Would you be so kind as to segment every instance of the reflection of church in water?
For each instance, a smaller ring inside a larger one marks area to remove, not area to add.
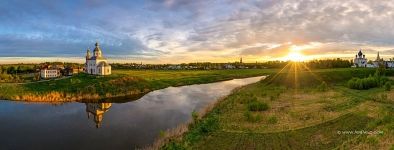
[[[93,116],[93,120],[96,124],[96,126],[98,129],[101,125],[101,121],[102,123],[104,113],[108,111],[112,104],[110,103],[85,103],[86,105],[86,111],[89,119],[91,115]]]

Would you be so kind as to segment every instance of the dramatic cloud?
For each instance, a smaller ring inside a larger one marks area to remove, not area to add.
[[[232,61],[242,56],[244,60],[261,61],[283,57],[294,47],[302,48],[303,54],[320,57],[352,57],[358,49],[364,49],[369,57],[374,57],[376,52],[380,50],[384,57],[393,57],[394,44],[394,2],[388,1],[364,0],[330,0],[206,0],[202,1],[180,0],[167,0],[103,1],[99,0],[73,1],[56,1],[41,0],[35,1],[5,0],[0,2],[0,57],[82,57],[88,47],[93,48],[94,41],[99,41],[106,55],[112,58],[117,58],[127,61],[141,61],[165,63],[200,61]]]

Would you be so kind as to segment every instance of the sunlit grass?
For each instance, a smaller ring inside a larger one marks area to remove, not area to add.
[[[236,69],[232,70],[113,70],[113,74],[108,76],[95,76],[84,74],[79,74],[69,78],[35,83],[19,84],[0,84],[0,92],[0,98],[4,99],[36,101],[73,101],[85,99],[98,99],[105,98],[122,97],[130,95],[140,95],[155,90],[165,88],[171,86],[177,86],[208,83],[233,79],[266,75],[271,74],[277,71],[276,69],[243,69],[241,70]]]
[[[191,132],[186,133],[186,137],[192,137],[193,140],[183,139],[173,145],[178,148],[183,147],[194,149],[263,149],[269,147],[275,149],[334,149],[338,147],[350,148],[354,146],[363,149],[388,149],[394,142],[394,138],[391,130],[393,123],[393,91],[386,91],[382,88],[375,88],[365,91],[350,89],[345,86],[347,81],[353,77],[363,78],[375,73],[375,69],[361,68],[319,69],[311,69],[301,62],[291,62],[275,74],[260,82],[246,86],[232,94],[222,101],[208,114],[206,118],[217,118],[219,127],[208,133],[202,133],[192,127]],[[371,137],[367,135],[356,136],[352,135],[338,135],[337,130],[381,130],[388,134]],[[269,109],[264,111],[250,111],[247,106],[251,100],[268,104]],[[393,70],[387,70],[387,75],[393,75]],[[322,85],[327,86],[325,90],[318,89]]]

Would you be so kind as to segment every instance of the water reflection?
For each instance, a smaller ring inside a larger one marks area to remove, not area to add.
[[[0,136],[0,150],[7,149],[38,149],[42,150],[63,149],[92,149],[99,150],[116,149],[116,150],[141,148],[153,143],[160,133],[162,131],[176,127],[180,124],[186,122],[191,119],[191,113],[202,109],[216,102],[217,99],[231,93],[234,88],[259,81],[263,77],[254,77],[252,78],[238,79],[213,83],[176,87],[172,87],[150,92],[137,100],[133,100],[126,103],[115,103],[111,101],[100,103],[65,103],[57,105],[41,103],[20,103],[12,101],[4,101],[0,100],[0,133],[8,136]]]
[[[93,120],[96,124],[96,128],[99,128],[103,119],[104,113],[106,113],[112,105],[112,103],[85,103],[86,107],[86,110],[88,118],[89,120],[91,115],[93,116]]]

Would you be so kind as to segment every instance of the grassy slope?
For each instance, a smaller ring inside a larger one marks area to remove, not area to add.
[[[275,133],[268,133],[242,132],[235,133],[229,132],[214,132],[213,134],[199,142],[195,147],[197,149],[217,149],[215,148],[224,149],[264,149],[268,148],[275,149],[329,149],[341,144],[345,140],[349,139],[353,135],[338,136],[336,130],[360,130],[365,128],[369,119],[368,117],[352,114],[348,114],[337,118],[337,119],[313,126],[300,129],[289,132],[287,131]]]
[[[62,97],[75,97],[87,94],[102,98],[105,97],[122,96],[130,94],[142,93],[171,86],[178,86],[185,85],[206,83],[232,79],[263,75],[275,72],[273,69],[252,69],[248,70],[224,70],[202,71],[196,71],[192,70],[186,71],[135,70],[113,70],[113,74],[109,76],[93,76],[85,74],[80,74],[69,78],[45,82],[31,83],[19,85],[15,84],[0,84],[0,98],[7,99],[13,99],[17,96],[21,97],[25,95],[55,95],[47,99],[54,100],[55,101]],[[45,99],[47,97],[42,97],[36,98],[34,97],[30,99]]]
[[[192,125],[189,131],[181,138],[167,144],[163,149],[177,149],[181,148],[202,149],[331,149],[335,148],[344,149],[354,148],[365,149],[389,149],[394,143],[394,91],[386,92],[381,87],[363,91],[347,89],[342,84],[353,76],[363,77],[373,74],[374,70],[368,69],[337,69],[315,70],[311,72],[305,70],[297,72],[299,85],[295,86],[294,70],[289,68],[274,78],[273,76],[259,83],[249,85],[232,94],[222,101],[209,113],[203,119]],[[254,98],[270,105],[270,110],[259,112],[252,112],[253,116],[261,116],[256,121],[248,121],[245,116],[247,101]],[[346,131],[349,130],[383,131],[385,134],[373,135],[338,135],[337,131]],[[323,80],[330,85],[328,91],[320,91],[315,89]],[[386,99],[380,97],[387,94]]]

